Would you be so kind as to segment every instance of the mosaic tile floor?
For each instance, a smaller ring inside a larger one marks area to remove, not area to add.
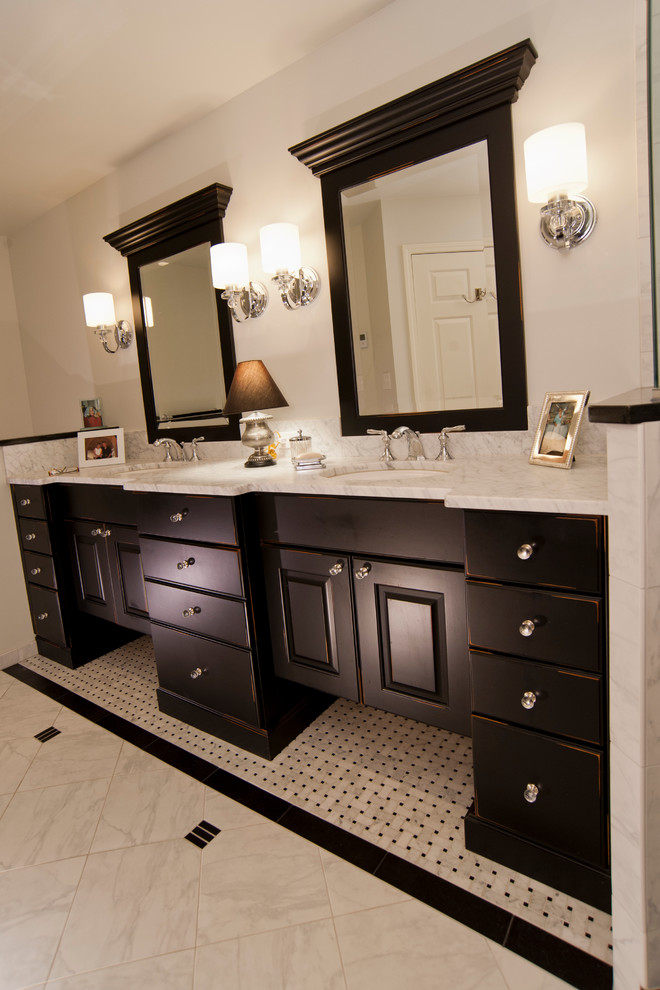
[[[22,664],[107,709],[233,774],[403,858],[611,964],[611,920],[608,914],[466,850],[463,839],[463,818],[472,800],[471,739],[339,698],[274,760],[268,762],[159,712],[156,700],[156,670],[151,639],[145,636],[74,671],[37,655]]]

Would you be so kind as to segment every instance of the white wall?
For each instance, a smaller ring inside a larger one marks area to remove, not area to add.
[[[19,327],[11,276],[7,239],[0,236],[0,341],[2,341],[2,360],[0,364],[0,439],[34,435],[34,430],[28,394]]]

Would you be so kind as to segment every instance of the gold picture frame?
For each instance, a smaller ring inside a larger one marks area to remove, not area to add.
[[[546,392],[544,403],[529,460],[529,463],[559,468],[570,469],[574,460],[574,450],[582,420],[583,414],[589,400],[590,390],[567,392]]]

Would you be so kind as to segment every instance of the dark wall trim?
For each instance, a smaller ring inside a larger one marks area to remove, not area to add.
[[[23,444],[49,441],[61,439],[72,438],[77,436],[77,430],[71,432],[59,433],[55,434],[45,435],[30,436],[19,438],[0,439],[0,447]]]

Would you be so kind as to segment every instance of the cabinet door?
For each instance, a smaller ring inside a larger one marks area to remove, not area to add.
[[[359,701],[357,668],[351,603],[349,558],[334,555],[265,547],[263,553],[268,608],[275,673],[279,676],[337,696]]]
[[[151,630],[149,618],[146,592],[137,530],[112,524],[105,528],[110,531],[106,544],[109,561],[115,608],[115,620],[119,625],[149,634]]]
[[[73,571],[75,593],[78,606],[83,612],[115,622],[113,589],[106,543],[107,538],[103,534],[108,531],[102,522],[84,520],[67,521],[68,542]]]
[[[464,594],[464,577],[462,572],[385,562],[376,562],[355,557],[353,561],[358,638],[365,703],[453,731],[470,735],[469,673]]]

